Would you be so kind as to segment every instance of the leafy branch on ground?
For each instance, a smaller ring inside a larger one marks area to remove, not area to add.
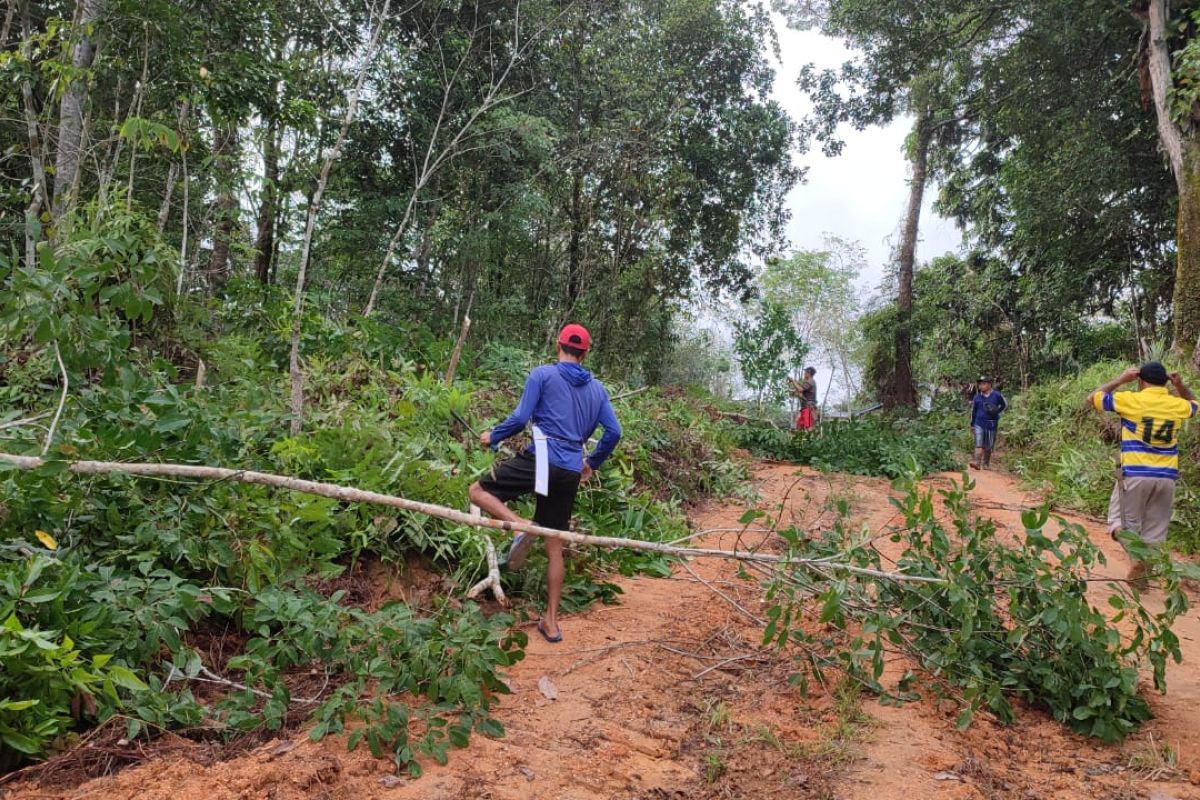
[[[1135,556],[1149,559],[1165,596],[1161,611],[1146,607],[1137,591],[1122,581],[1106,581],[1109,609],[1094,607],[1086,589],[1105,565],[1103,554],[1081,527],[1058,519],[1058,532],[1048,533],[1049,513],[1044,509],[1023,512],[1024,536],[1019,542],[999,541],[993,521],[972,515],[969,503],[970,478],[937,491],[919,487],[915,463],[895,485],[902,495],[892,500],[905,519],[902,527],[880,534],[851,531],[843,519],[829,531],[812,540],[795,528],[780,531],[788,553],[879,568],[885,565],[916,575],[941,578],[937,583],[895,582],[808,565],[776,576],[770,587],[765,642],[782,647],[797,644],[805,653],[795,680],[803,687],[832,668],[848,672],[892,703],[917,699],[923,690],[951,696],[963,704],[957,723],[964,728],[981,709],[1007,724],[1017,717],[1016,699],[1044,709],[1074,730],[1110,742],[1122,739],[1151,717],[1150,707],[1139,690],[1139,668],[1149,664],[1157,690],[1166,691],[1166,663],[1182,659],[1178,640],[1170,626],[1189,606],[1181,581],[1196,570],[1130,541]],[[887,677],[885,667],[891,653],[905,653],[922,671]],[[884,535],[901,548],[893,562],[875,545]],[[812,633],[815,625],[831,626],[837,635]]]
[[[850,420],[827,419],[814,431],[788,431],[751,421],[734,429],[742,446],[759,456],[802,464],[824,471],[895,478],[905,473],[912,458],[921,474],[957,469],[963,466],[962,453],[967,453],[966,414],[955,415],[954,410],[942,407],[932,413],[910,416],[871,416]]]

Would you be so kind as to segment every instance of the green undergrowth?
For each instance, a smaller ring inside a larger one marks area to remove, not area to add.
[[[826,420],[814,431],[786,431],[764,424],[752,422],[737,429],[740,443],[756,455],[806,465],[820,470],[867,476],[900,477],[913,459],[922,474],[960,469],[971,444],[965,412],[960,409],[940,407],[931,412],[913,416],[891,415],[874,415],[852,420]]]
[[[1025,511],[1023,541],[1015,546],[997,540],[995,523],[970,512],[970,479],[936,491],[919,489],[915,468],[895,485],[901,495],[892,501],[905,519],[889,536],[901,549],[895,560],[885,559],[871,543],[878,532],[851,529],[844,516],[816,539],[797,529],[781,531],[789,556],[817,561],[779,574],[770,589],[765,643],[797,648],[801,667],[793,679],[803,687],[814,679],[827,684],[833,671],[847,674],[894,704],[917,699],[924,693],[960,702],[959,727],[966,727],[980,710],[1007,724],[1017,717],[1016,699],[1045,710],[1072,730],[1110,742],[1122,739],[1151,717],[1151,709],[1139,690],[1139,669],[1149,666],[1156,689],[1166,691],[1166,664],[1181,661],[1179,642],[1170,626],[1190,605],[1181,583],[1197,571],[1130,541],[1139,556],[1149,560],[1163,599],[1148,609],[1128,583],[1109,582],[1106,607],[1092,606],[1086,591],[1089,580],[1105,566],[1104,556],[1082,527],[1058,520],[1052,525],[1046,509]],[[894,683],[884,684],[885,663],[899,651],[922,666],[923,675],[907,672]],[[903,572],[907,578],[895,579],[852,569]],[[942,505],[950,514],[945,522],[937,510]]]
[[[1127,368],[1128,364],[1113,362],[1095,365],[1068,379],[1037,385],[1013,399],[1001,425],[1001,445],[1008,453],[1006,463],[1029,487],[1041,490],[1056,507],[1104,517],[1114,481],[1119,445],[1119,429],[1116,415],[1095,411],[1086,401],[1091,392]],[[1183,553],[1200,553],[1200,456],[1193,423],[1186,423],[1180,437],[1180,479],[1176,486],[1175,511],[1169,534],[1170,545]]]
[[[522,657],[526,636],[514,630],[515,619],[457,599],[485,572],[486,532],[417,515],[238,483],[76,475],[66,470],[70,460],[179,462],[282,473],[464,509],[468,485],[494,461],[456,416],[479,430],[499,420],[516,402],[526,368],[545,359],[513,348],[471,342],[453,386],[442,378],[453,342],[413,323],[335,320],[310,310],[304,318],[305,420],[301,434],[290,436],[286,375],[290,301],[283,294],[239,285],[218,305],[199,299],[171,304],[172,270],[151,229],[133,218],[93,239],[84,225],[54,253],[45,245],[36,271],[0,255],[0,450],[21,455],[40,455],[60,386],[57,341],[71,386],[45,467],[25,473],[0,462],[0,770],[63,751],[89,727],[121,714],[128,739],[147,738],[163,728],[227,739],[269,732],[308,718],[315,738],[340,730],[416,774],[423,759],[443,761],[473,733],[503,734],[489,712],[506,690],[500,671]],[[745,493],[746,471],[729,457],[736,443],[708,412],[704,398],[654,389],[616,401],[627,438],[577,504],[579,528],[600,535],[667,541],[686,534],[685,505],[703,496]],[[372,559],[399,573],[414,552],[443,575],[442,598],[419,607],[396,602],[367,608],[346,589],[356,563]],[[573,552],[564,601],[567,610],[616,597],[611,574],[666,573],[666,560],[631,551]],[[506,577],[509,591],[528,604],[542,595],[537,557],[527,569]],[[204,645],[218,632],[228,643],[225,663],[214,663]]]

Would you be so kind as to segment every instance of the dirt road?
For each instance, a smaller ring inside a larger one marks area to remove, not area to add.
[[[452,752],[448,767],[431,766],[420,780],[396,779],[389,764],[376,761],[365,752],[348,753],[339,737],[313,744],[300,734],[217,764],[177,754],[74,786],[19,784],[5,798],[143,798],[147,800],[218,800],[314,798],[607,800],[611,798],[760,798],[871,800],[930,798],[1200,799],[1200,619],[1193,610],[1178,626],[1187,659],[1169,672],[1170,696],[1151,698],[1158,718],[1123,746],[1106,747],[1071,734],[1039,712],[1025,710],[1017,724],[1002,728],[983,718],[964,734],[954,730],[953,712],[928,701],[893,709],[845,695],[801,695],[786,682],[791,667],[786,657],[758,652],[760,589],[738,578],[732,563],[706,561],[679,568],[672,579],[626,578],[621,603],[564,619],[565,643],[550,646],[532,633],[527,659],[508,672],[513,695],[504,699],[497,715],[509,733],[503,740],[474,737],[468,749]],[[812,528],[828,519],[831,497],[850,498],[854,516],[878,527],[892,518],[886,481],[823,476],[771,465],[755,474],[764,509],[784,514],[784,522]],[[993,517],[1007,536],[1020,533],[1019,508],[1034,501],[998,472],[981,474],[972,502],[979,513]],[[742,506],[710,504],[692,514],[696,529],[736,528]],[[1080,520],[1106,549],[1114,574],[1124,574],[1125,558],[1094,521]],[[1161,743],[1181,755],[1177,766],[1151,756]],[[731,533],[713,533],[706,543],[729,546]],[[1142,779],[1157,766],[1159,782]]]

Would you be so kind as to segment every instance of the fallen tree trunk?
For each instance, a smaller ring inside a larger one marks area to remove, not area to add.
[[[261,472],[208,466],[164,463],[127,463],[83,460],[68,462],[68,471],[81,475],[121,474],[144,477],[166,477],[239,482],[301,492],[342,501],[374,504],[422,514],[467,526],[525,533],[575,544],[609,549],[624,548],[682,557],[712,557],[781,565],[810,566],[823,569],[839,570],[893,580],[941,583],[943,579],[857,567],[829,558],[804,559],[747,551],[679,547],[662,543],[616,537],[596,536],[547,528],[527,522],[512,522],[483,517],[438,505],[350,487]],[[0,453],[0,460],[23,470],[35,470],[50,462],[41,458]]]
[[[778,422],[769,419],[747,415],[739,412],[723,411],[718,410],[715,412],[719,417],[731,419],[740,424],[747,424],[754,423],[765,424],[778,429],[784,429]]]

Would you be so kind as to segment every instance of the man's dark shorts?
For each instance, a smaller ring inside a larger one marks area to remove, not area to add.
[[[569,530],[574,503],[581,477],[579,473],[549,464],[548,497],[536,495],[536,510],[532,521],[537,525],[558,530]],[[482,489],[506,503],[534,492],[536,461],[531,453],[521,453],[513,458],[494,464],[489,474],[480,479],[479,484]]]

